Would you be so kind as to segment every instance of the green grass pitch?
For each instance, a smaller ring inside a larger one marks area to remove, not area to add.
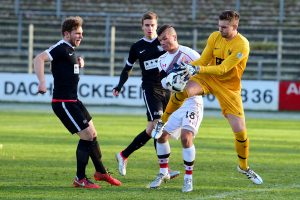
[[[181,191],[183,180],[183,175],[162,185],[160,189],[154,190],[148,189],[147,185],[154,179],[159,169],[152,139],[144,147],[133,153],[129,159],[127,169],[127,174],[124,178],[118,174],[114,155],[128,145],[137,134],[145,128],[146,124],[145,116],[105,115],[93,114],[93,120],[98,132],[98,137],[102,151],[104,164],[115,177],[122,181],[123,185],[119,187],[113,187],[104,182],[97,182],[103,187],[98,190],[76,189],[72,187],[72,181],[76,173],[75,151],[79,137],[69,134],[53,113],[33,112],[16,112],[0,111],[0,199],[43,199],[47,200],[58,199],[103,199],[107,200],[120,199],[208,199],[260,199],[264,200],[273,199],[299,199],[300,195],[300,122],[295,120],[247,119],[248,134],[250,138],[250,155],[249,162],[251,167],[260,174],[264,181],[263,185],[255,185],[244,176],[236,171],[237,159],[233,144],[233,135],[226,120],[222,118],[205,117],[195,141],[196,151],[196,158],[193,176],[194,184],[194,191],[185,195]],[[179,170],[184,174],[180,141],[170,140],[171,148],[170,167],[175,170]],[[87,171],[87,175],[92,177],[94,170],[90,160]]]

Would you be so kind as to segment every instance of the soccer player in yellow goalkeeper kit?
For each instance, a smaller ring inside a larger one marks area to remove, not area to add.
[[[183,91],[178,93],[173,94],[162,117],[162,121],[157,124],[154,130],[159,133],[171,114],[180,107],[186,98],[197,95],[206,95],[210,93],[214,95],[218,100],[223,114],[228,121],[234,133],[235,139],[235,146],[239,161],[239,164],[237,170],[245,175],[256,184],[262,184],[262,178],[248,167],[249,140],[247,133],[241,95],[241,81],[242,75],[246,67],[250,49],[248,40],[241,34],[237,31],[239,20],[239,15],[237,12],[228,10],[221,13],[219,17],[219,31],[214,31],[209,37],[205,48],[202,53],[201,57],[197,60],[191,62],[190,64],[196,68],[197,73],[191,77]]]

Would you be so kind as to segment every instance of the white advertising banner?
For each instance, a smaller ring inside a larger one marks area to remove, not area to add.
[[[78,98],[86,104],[101,105],[119,105],[140,106],[144,105],[141,88],[141,78],[135,77],[130,77],[124,86],[124,89],[121,94],[117,97],[113,96],[112,91],[119,81],[119,77],[99,76],[81,75],[78,87]],[[47,92],[44,94],[37,94],[38,81],[35,74],[14,74],[2,73],[0,76],[0,101],[30,102],[51,102],[53,87],[53,80],[52,75],[49,74],[45,75],[47,88]]]
[[[130,77],[124,86],[124,91],[117,97],[112,96],[112,90],[117,84],[119,80],[119,77],[100,76],[88,75],[81,75],[78,87],[78,96],[85,104],[98,105],[115,105],[138,106],[143,106],[144,104],[141,87],[141,77]],[[46,82],[48,90],[46,94],[37,94],[37,90],[38,82],[35,74],[24,74],[0,73],[0,101],[25,102],[51,102],[53,86],[53,80],[52,75],[48,74],[46,76]],[[242,82],[243,87],[242,92],[242,97],[245,109],[256,110],[278,110],[278,103],[279,85],[277,81],[249,81],[247,80]],[[219,108],[219,104],[213,95],[209,95],[204,98],[205,108]]]
[[[241,92],[244,108],[244,109],[253,110],[271,110],[276,111],[278,110],[279,100],[279,82],[275,81],[263,81],[249,80],[245,80],[243,81],[242,82],[242,92]],[[219,108],[219,105],[217,99],[212,95],[207,95],[204,99],[204,107],[207,108]]]

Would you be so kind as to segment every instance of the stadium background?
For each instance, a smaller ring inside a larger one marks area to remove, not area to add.
[[[85,57],[86,68],[81,73],[85,75],[99,75],[112,78],[112,83],[116,82],[126,59],[130,45],[143,35],[140,26],[140,18],[143,13],[149,10],[157,12],[159,16],[159,25],[169,23],[176,27],[180,43],[193,48],[201,53],[210,32],[217,29],[217,16],[223,9],[234,9],[239,11],[241,15],[239,31],[247,37],[250,42],[251,52],[243,80],[253,80],[263,88],[259,88],[260,99],[268,98],[268,90],[274,90],[271,97],[276,100],[276,110],[300,110],[300,62],[299,58],[300,40],[299,34],[300,30],[300,1],[292,0],[259,1],[231,0],[222,1],[218,0],[188,0],[184,1],[174,0],[159,1],[129,0],[120,1],[84,0],[73,2],[62,0],[41,0],[37,1],[21,0],[2,0],[0,11],[0,40],[1,44],[0,51],[0,74],[10,80],[19,78],[5,76],[9,74],[32,74],[32,58],[38,53],[44,50],[61,38],[60,31],[60,22],[68,15],[80,15],[85,19],[84,32],[84,39],[77,52]],[[3,88],[8,80],[4,79],[0,92],[0,101],[22,101],[22,96],[11,97],[4,92],[10,93],[9,88]],[[136,65],[131,75],[139,79],[141,69]],[[276,84],[273,88],[264,87],[266,80]],[[256,96],[252,89],[247,92]],[[48,66],[45,73],[51,73]],[[250,109],[256,109],[254,104]],[[267,107],[266,110],[274,110]]]

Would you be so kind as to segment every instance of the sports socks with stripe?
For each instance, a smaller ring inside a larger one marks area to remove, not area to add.
[[[247,136],[247,131],[245,130],[243,131],[234,133],[235,137],[235,147],[238,157],[239,161],[239,165],[241,169],[245,170],[248,168],[248,164],[249,146],[249,139]]]
[[[169,143],[168,141],[164,143],[158,143],[156,144],[157,148],[157,155],[160,168],[160,173],[165,174],[169,173],[168,172],[169,167],[168,165],[170,153],[171,152]]]
[[[185,169],[185,177],[183,178],[192,178],[192,174],[194,165],[195,155],[196,154],[195,147],[193,144],[191,147],[187,148],[183,148],[182,153]]]

